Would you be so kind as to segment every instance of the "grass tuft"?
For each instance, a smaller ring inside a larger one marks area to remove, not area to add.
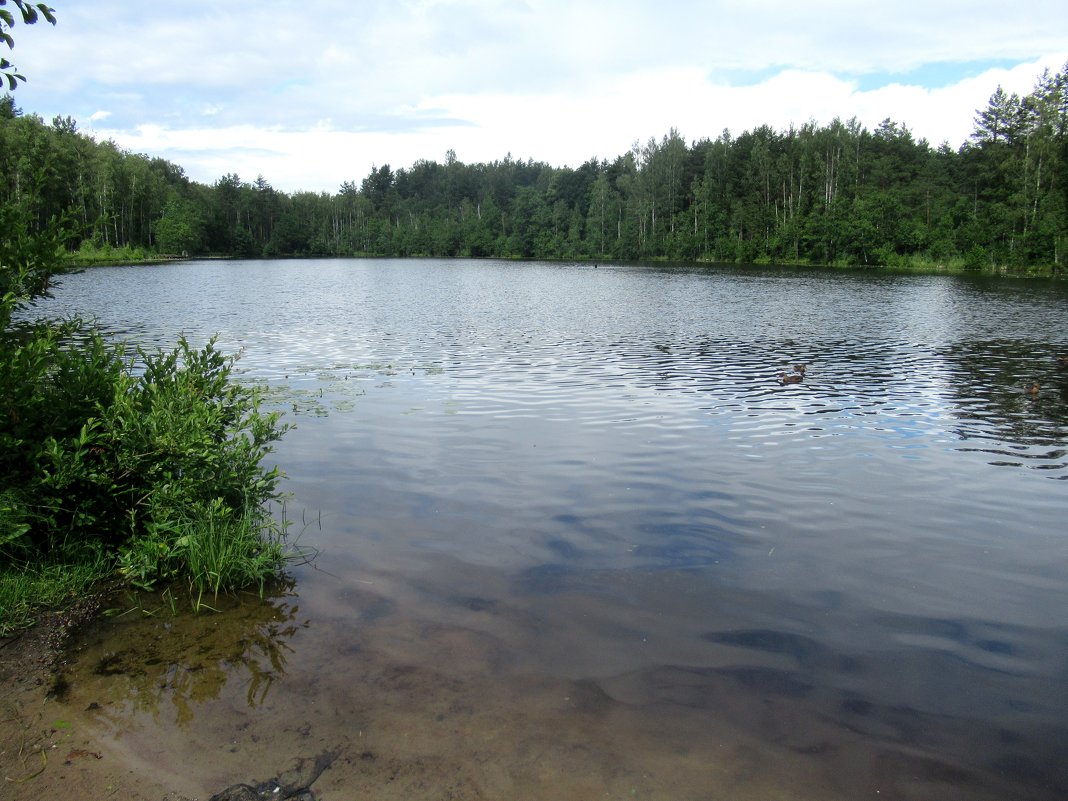
[[[91,586],[104,579],[112,572],[112,563],[102,556],[85,558],[69,562],[57,562],[33,566],[9,564],[0,565],[0,637],[6,637],[33,624],[41,611],[67,605],[70,601],[86,592]]]
[[[144,535],[130,542],[119,551],[120,570],[131,584],[144,589],[151,589],[159,579],[187,582],[194,611],[211,608],[205,600],[209,595],[215,600],[221,592],[254,587],[263,595],[266,583],[279,574],[286,563],[304,560],[305,554],[286,540],[287,521],[275,519],[261,507],[248,507],[238,510],[226,506],[220,498],[194,506],[157,517]]]

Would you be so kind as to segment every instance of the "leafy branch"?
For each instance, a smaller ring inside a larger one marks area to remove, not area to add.
[[[37,23],[41,17],[54,26],[57,22],[54,14],[55,10],[44,3],[32,3],[25,0],[13,0],[14,6],[18,11],[24,24],[29,25]],[[7,8],[8,0],[0,0],[0,41],[7,45],[9,50],[14,48],[14,39],[10,32],[14,27],[17,17],[11,10]],[[0,75],[7,83],[9,90],[14,91],[17,87],[19,81],[25,82],[26,78],[17,71],[17,67],[6,58],[0,57]]]

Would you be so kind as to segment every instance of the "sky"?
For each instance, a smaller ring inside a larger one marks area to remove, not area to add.
[[[1007,91],[1028,94],[1044,69],[1061,72],[1068,63],[1068,3],[1063,0],[707,0],[608,0],[53,0],[58,26],[16,24],[11,59],[28,79],[14,95],[24,113],[74,118],[80,130],[132,152],[165,158],[183,167],[191,179],[209,184],[232,172],[249,183],[262,175],[276,190],[336,193],[344,181],[361,182],[375,166],[408,167],[420,159],[444,162],[449,150],[465,164],[511,158],[575,167],[591,159],[613,159],[651,138],[660,140],[673,128],[689,142],[769,125],[777,129],[855,117],[871,130],[887,117],[934,144],[962,145],[972,132],[975,115],[1000,85]]]

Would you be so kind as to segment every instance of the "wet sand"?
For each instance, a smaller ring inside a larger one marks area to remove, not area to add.
[[[190,801],[156,781],[154,776],[113,748],[111,739],[103,735],[90,716],[57,699],[54,693],[56,677],[64,675],[62,643],[65,634],[55,616],[46,615],[36,628],[0,643],[0,779],[3,798],[12,801],[39,801],[43,799],[93,799],[120,798],[132,801]]]

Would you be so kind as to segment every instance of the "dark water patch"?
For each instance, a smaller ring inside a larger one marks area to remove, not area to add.
[[[360,621],[364,623],[374,623],[386,617],[396,609],[396,602],[390,599],[380,597],[375,599],[368,605],[360,609],[359,616]]]
[[[862,698],[846,698],[841,702],[841,707],[844,712],[850,715],[855,715],[863,717],[867,717],[872,715],[875,709],[875,705],[869,700]]]
[[[473,596],[471,597],[456,597],[450,600],[466,609],[477,612],[495,613],[498,609],[498,601],[487,598]]]
[[[1014,781],[1042,786],[1050,790],[1057,789],[1048,784],[1050,777],[1047,765],[1030,756],[1017,753],[1006,755],[995,760],[991,766],[994,771],[1001,775]]]
[[[1053,796],[1068,797],[1068,769],[1063,760],[1064,749],[1068,744],[1068,729],[1060,727],[1049,731],[1040,743],[1028,743],[1028,748],[1009,748],[1006,753],[994,757],[988,767],[996,775],[1012,782],[1022,789],[1021,797],[1025,797],[1028,790],[1044,797],[1047,793]]]
[[[1011,643],[998,640],[976,640],[975,645],[980,649],[991,653],[1012,656],[1016,656],[1020,654],[1017,646]]]
[[[904,744],[919,745],[925,742],[930,743],[929,729],[925,729],[937,718],[911,707],[877,702],[872,698],[857,696],[848,691],[829,690],[821,694],[826,699],[820,706],[819,718],[835,727],[883,741]]]
[[[882,615],[881,625],[893,640],[907,647],[932,652],[939,652],[963,663],[968,668],[1008,675],[1030,676],[1035,674],[1036,666],[1043,663],[1052,664],[1068,651],[1065,634],[1051,636],[1051,632],[1024,626],[1004,624],[980,620],[931,618],[916,616]]]
[[[908,799],[989,798],[1056,799],[1065,787],[1065,768],[1056,753],[1068,743],[1068,731],[1020,722],[1013,730],[988,723],[981,708],[968,715],[950,717],[904,705],[883,702],[829,685],[805,682],[789,671],[744,666],[726,669],[661,667],[607,682],[612,697],[667,715],[683,706],[702,716],[713,715],[788,751],[826,763],[836,776],[825,786],[825,797],[857,797],[857,793],[878,788],[880,793]]]
[[[836,670],[846,672],[858,672],[862,667],[857,659],[836,652],[814,639],[793,633],[763,629],[759,630],[708,632],[702,636],[706,641],[772,654],[779,654],[791,657],[800,666],[809,670],[820,669]]]
[[[569,693],[564,699],[575,712],[582,715],[603,716],[618,703],[596,681],[589,679],[583,679],[573,683],[569,689]]]
[[[582,555],[582,551],[569,541],[565,539],[557,538],[552,538],[546,541],[547,546],[557,558],[564,560],[573,560],[578,558]]]
[[[550,594],[559,592],[572,586],[576,574],[575,570],[559,563],[545,563],[525,569],[518,575],[518,582],[524,593]]]
[[[757,666],[703,667],[662,666],[643,673],[638,677],[632,677],[629,681],[637,680],[641,690],[642,703],[677,705],[694,709],[715,709],[722,704],[726,695],[741,688],[761,696],[779,696],[796,699],[806,697],[814,687],[802,679],[799,674],[789,671]]]
[[[915,798],[966,799],[986,795],[990,790],[989,779],[979,772],[963,768],[947,760],[897,751],[888,751],[878,755],[874,773],[880,784],[879,795],[910,799]]]
[[[737,547],[736,536],[731,529],[720,525],[715,519],[721,515],[708,514],[701,517],[707,518],[699,524],[684,522],[645,523],[640,527],[647,540],[635,546],[632,552],[650,566],[657,568],[687,568],[706,567],[724,562],[732,557]],[[673,517],[672,512],[665,517]]]
[[[789,671],[762,667],[739,666],[719,669],[720,674],[733,679],[744,688],[763,695],[779,695],[795,698],[804,697],[812,691],[813,686],[802,678],[800,674]]]

